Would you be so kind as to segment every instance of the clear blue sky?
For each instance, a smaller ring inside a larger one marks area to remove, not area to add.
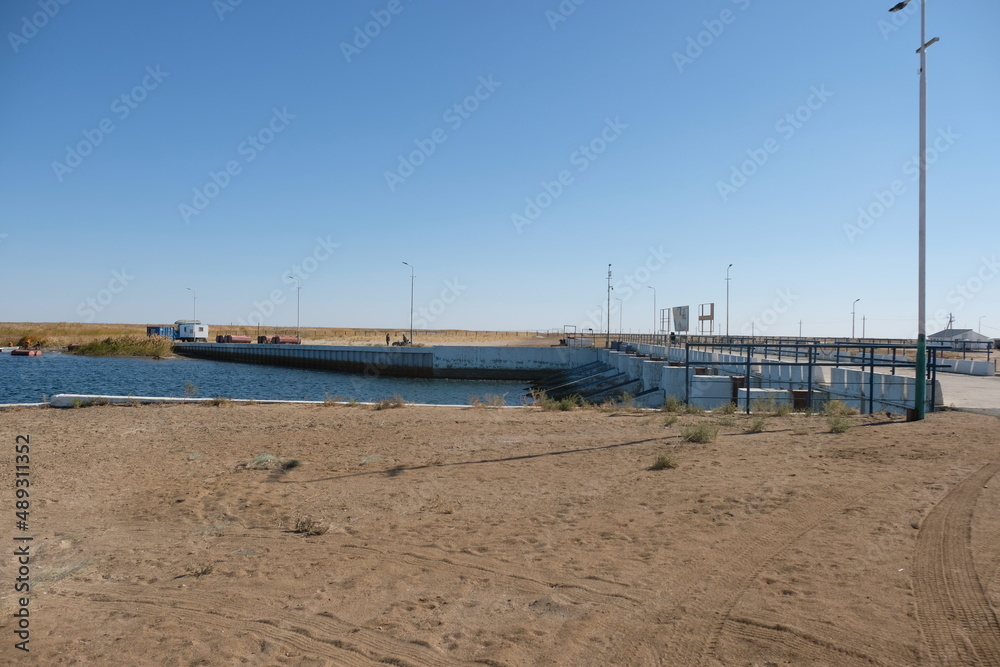
[[[830,3],[698,2],[578,0],[285,2],[188,0],[179,2],[8,0],[2,4],[0,208],[0,321],[168,322],[191,315],[195,288],[198,318],[214,324],[243,321],[295,326],[295,282],[285,277],[299,270],[303,326],[409,327],[410,263],[415,266],[416,325],[429,328],[550,329],[568,325],[601,328],[609,262],[614,276],[612,324],[634,332],[653,327],[653,286],[659,307],[715,302],[718,326],[725,327],[726,266],[731,268],[730,331],[797,335],[850,335],[852,301],[870,336],[916,335],[918,12],[887,13],[892,0]],[[929,141],[940,150],[928,173],[928,315],[953,311],[958,325],[1000,335],[997,169],[1000,97],[1000,6],[994,1],[928,4],[928,35],[942,38],[929,51]]]

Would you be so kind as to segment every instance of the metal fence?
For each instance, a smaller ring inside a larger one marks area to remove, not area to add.
[[[898,369],[915,369],[914,357],[917,347],[912,342],[895,339],[826,341],[791,338],[694,337],[675,336],[672,343],[669,336],[640,334],[618,336],[620,350],[636,352],[639,344],[658,345],[683,351],[683,359],[670,359],[672,365],[683,365],[686,369],[685,401],[689,403],[691,396],[692,367],[696,374],[708,374],[714,368],[715,374],[733,376],[733,398],[735,402],[741,388],[760,388],[762,384],[787,382],[798,407],[813,409],[821,402],[842,396],[835,394],[833,382],[823,382],[819,368],[841,368],[862,370],[858,380],[837,382],[836,389],[846,388],[846,400],[858,404],[861,410],[870,414],[889,407],[908,413],[916,407],[910,398],[895,400],[881,387],[876,392],[876,384],[881,385],[883,379],[877,377],[877,372],[895,376]],[[937,402],[937,374],[939,365],[938,348],[927,348],[928,410],[933,410]],[[714,359],[706,355],[691,354],[694,351],[731,355],[741,358],[737,363],[732,359]],[[751,409],[751,391],[745,391],[745,401],[737,405],[748,413]],[[775,379],[771,368],[787,369],[787,380]],[[733,374],[738,365],[743,374]]]

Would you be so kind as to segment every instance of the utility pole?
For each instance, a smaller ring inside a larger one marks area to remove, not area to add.
[[[727,267],[726,276],[726,336],[729,336],[729,298],[730,282],[729,271],[733,265],[731,262]]]
[[[866,316],[863,315],[862,320],[863,325],[862,332],[862,339],[866,338]]]
[[[403,264],[409,266],[411,271],[411,288],[410,311],[410,345],[413,345],[413,323],[414,301],[414,266],[404,261]]]
[[[612,276],[611,265],[609,262],[608,269],[608,274],[607,279],[608,283],[607,288],[607,325],[606,348],[610,348],[610,298],[611,300],[610,294],[612,290],[611,282]]]
[[[301,345],[300,324],[300,294],[301,288],[300,281],[298,277],[289,275],[288,277],[296,281],[297,289],[297,316],[296,320],[297,340],[297,344]]]
[[[920,47],[917,51],[920,57],[919,84],[919,150],[918,249],[918,329],[915,368],[915,419],[920,420],[924,419],[926,410],[926,303],[926,183],[927,161],[926,138],[926,49],[940,39],[936,38],[926,41],[926,0],[920,0],[921,23],[920,30]],[[896,13],[906,7],[910,0],[902,0],[888,10]]]

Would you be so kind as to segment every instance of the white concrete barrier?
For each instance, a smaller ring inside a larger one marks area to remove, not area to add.
[[[690,404],[703,409],[710,410],[717,408],[732,402],[732,378],[728,376],[693,376],[691,383],[691,389]]]

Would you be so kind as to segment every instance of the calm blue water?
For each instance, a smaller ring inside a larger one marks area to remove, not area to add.
[[[56,393],[183,397],[189,383],[198,389],[194,396],[254,399],[323,400],[329,395],[366,401],[374,401],[399,395],[409,402],[440,404],[468,404],[470,396],[505,395],[508,405],[519,405],[528,383],[501,381],[439,380],[399,378],[378,378],[316,370],[308,370],[183,358],[163,360],[123,358],[96,358],[46,352],[42,357],[15,357],[0,353],[0,403],[39,402]]]

